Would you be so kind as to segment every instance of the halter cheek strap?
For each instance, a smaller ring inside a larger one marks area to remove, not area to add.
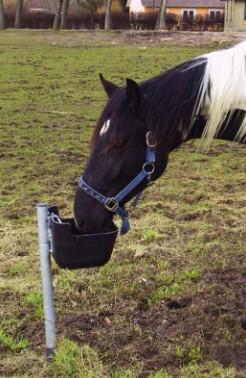
[[[146,135],[146,159],[142,167],[142,169],[134,179],[119,192],[119,193],[112,197],[108,197],[99,192],[93,188],[84,181],[83,177],[80,178],[78,184],[80,189],[103,205],[105,209],[120,216],[121,220],[121,224],[120,233],[122,235],[128,232],[130,228],[129,215],[127,211],[121,207],[120,208],[120,203],[140,184],[145,180],[151,181],[151,176],[155,170],[155,149],[156,145],[150,142],[151,138],[151,134],[149,131]],[[136,203],[139,198],[139,193],[134,201]]]

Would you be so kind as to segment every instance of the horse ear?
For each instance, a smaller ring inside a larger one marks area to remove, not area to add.
[[[141,100],[141,96],[142,97],[140,88],[137,83],[133,80],[129,79],[126,79],[126,91],[130,106],[134,111],[137,111],[139,108]]]
[[[100,72],[99,76],[104,89],[107,94],[109,98],[113,96],[112,95],[116,92],[115,91],[119,89],[119,87],[111,82],[106,80]]]

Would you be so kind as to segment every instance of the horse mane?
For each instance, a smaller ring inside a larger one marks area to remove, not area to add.
[[[198,97],[206,66],[206,58],[199,58],[186,62],[169,70],[163,74],[153,78],[141,84],[140,86],[142,90],[147,96],[151,103],[151,117],[153,120],[154,130],[160,142],[165,142],[166,146],[172,145],[172,143],[177,134],[177,129],[182,139],[185,140],[197,116],[196,107]]]
[[[140,84],[141,91],[147,100],[149,122],[156,133],[159,142],[165,142],[165,146],[170,146],[176,137],[178,129],[181,139],[185,140],[196,120],[199,116],[203,116],[206,120],[202,139],[209,141],[216,137],[220,131],[230,120],[234,112],[239,109],[246,111],[246,42],[242,42],[234,47],[209,53],[184,63]],[[110,100],[110,108],[105,107],[95,129],[92,139],[92,146],[97,140],[103,121],[110,118],[110,111],[117,108],[126,98],[125,89],[121,87]],[[115,131],[111,139],[110,146],[119,143],[120,139],[119,135],[129,134],[129,119],[124,119],[120,130]],[[235,139],[242,142],[246,139],[246,117],[244,116]]]
[[[140,84],[141,91],[146,99],[148,110],[148,123],[152,125],[160,143],[164,138],[167,144],[170,139],[174,138],[177,132],[177,127],[173,127],[177,125],[182,133],[186,134],[191,122],[191,117],[196,102],[205,68],[206,59],[202,58],[195,61],[186,62]],[[94,130],[91,141],[92,149],[98,139],[104,121],[110,118],[111,112],[120,106],[127,106],[127,99],[124,87],[121,87],[110,99],[103,110]],[[130,138],[134,128],[129,125],[130,119],[121,119],[117,124],[118,129],[111,130],[110,137],[107,141],[107,150],[116,145],[118,146],[124,144],[121,138],[126,139],[126,132]],[[123,117],[128,112],[123,113]]]
[[[174,138],[175,132],[179,131],[184,140],[199,116],[203,116],[206,120],[202,138],[209,142],[218,135],[222,127],[225,128],[230,121],[235,111],[239,110],[246,111],[246,40],[233,47],[209,53],[182,64],[172,69],[161,75],[142,83],[141,87],[143,91],[146,92],[151,100],[155,113],[159,115],[159,121],[156,125],[157,134],[163,140],[166,138]],[[238,131],[234,140],[244,142],[246,139],[246,116],[244,116]]]
[[[206,116],[207,120],[204,131],[203,136],[210,140],[218,135],[219,132],[225,121],[229,122],[232,115],[236,109],[240,109],[246,111],[246,41],[244,41],[231,48],[212,52],[205,55],[207,62],[206,68],[200,89],[199,100],[197,107],[198,111],[202,108],[203,104],[202,105],[203,100],[206,96],[208,86],[211,82],[210,94],[209,95],[210,99],[208,107],[206,110]],[[234,140],[243,141],[246,137],[246,119],[244,118],[240,128]]]

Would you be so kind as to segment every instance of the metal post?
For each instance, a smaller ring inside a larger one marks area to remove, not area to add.
[[[51,262],[49,246],[48,229],[48,209],[47,204],[39,203],[37,206],[38,230],[40,255],[41,272],[43,295],[44,314],[45,320],[45,325],[46,347],[46,356],[49,361],[52,358],[56,342],[56,335],[55,314],[53,298],[52,276],[51,269]]]

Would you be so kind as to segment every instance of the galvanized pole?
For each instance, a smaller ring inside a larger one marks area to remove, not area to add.
[[[53,296],[52,278],[51,267],[51,261],[49,244],[48,231],[48,209],[47,204],[39,203],[37,206],[38,230],[40,255],[41,273],[43,293],[43,301],[44,309],[45,325],[46,347],[46,356],[49,361],[52,358],[56,342],[56,335],[55,314]]]

